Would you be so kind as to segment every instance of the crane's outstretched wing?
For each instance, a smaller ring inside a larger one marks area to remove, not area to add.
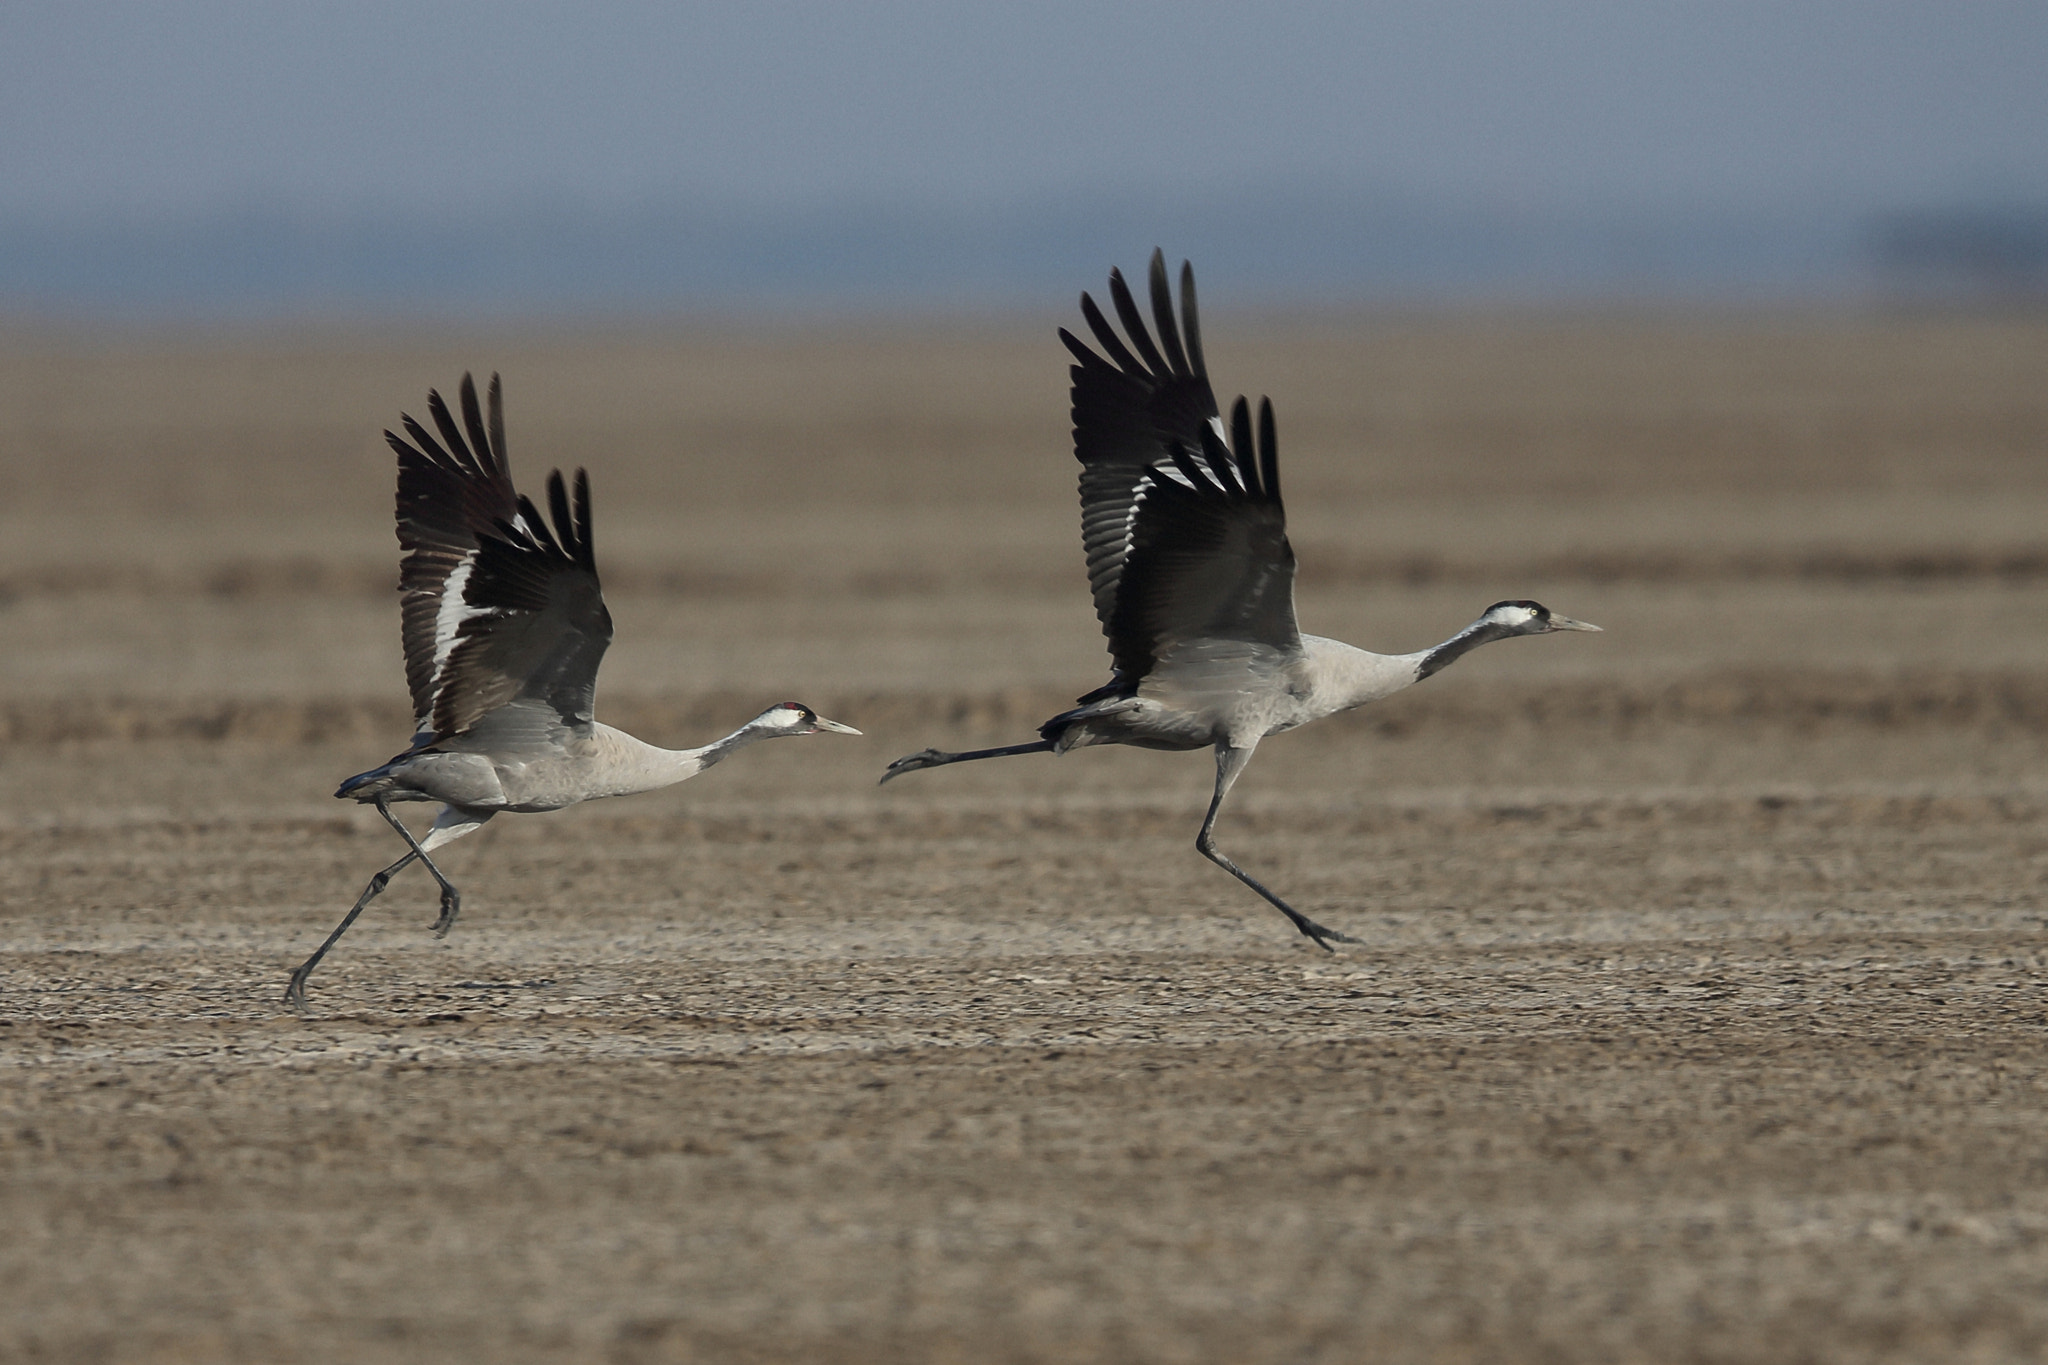
[[[1177,327],[1163,254],[1155,250],[1149,272],[1152,312],[1160,334],[1156,345],[1120,272],[1110,274],[1111,299],[1130,339],[1128,347],[1087,294],[1082,297],[1082,312],[1105,358],[1062,328],[1060,336],[1077,361],[1071,369],[1075,451],[1080,463],[1084,545],[1093,595],[1121,686],[1136,686],[1171,643],[1195,637],[1238,639],[1291,650],[1300,645],[1292,603],[1294,557],[1286,539],[1270,404],[1261,404],[1261,448],[1254,449],[1247,405],[1238,399],[1231,436],[1226,437],[1202,356],[1192,268],[1185,262],[1181,273],[1181,321]]]
[[[522,699],[546,701],[570,727],[587,728],[591,724],[596,673],[613,631],[595,570],[587,474],[577,471],[573,509],[560,472],[551,473],[547,486],[554,530],[530,500],[515,493],[506,463],[500,383],[492,377],[486,426],[471,376],[464,375],[460,395],[464,424],[459,428],[437,392],[429,392],[429,410],[446,447],[408,416],[401,419],[411,440],[384,433],[399,459],[397,526],[405,556],[401,564],[402,628],[407,677],[414,704],[416,743],[461,734],[495,708]]]

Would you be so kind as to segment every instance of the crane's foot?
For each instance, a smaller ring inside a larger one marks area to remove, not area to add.
[[[955,755],[934,749],[928,749],[902,757],[892,762],[878,782],[879,786],[906,773],[947,764],[955,761]]]
[[[1291,917],[1302,934],[1309,938],[1325,951],[1334,953],[1329,941],[1350,944],[1359,944],[1362,940],[1328,928],[1296,912],[1291,912]]]
[[[308,963],[301,966],[292,973],[282,1002],[294,1012],[302,1015],[307,1012],[307,1004],[305,992],[305,984],[310,975],[312,963]]]
[[[434,936],[438,939],[445,938],[452,927],[460,911],[460,894],[452,889],[443,894],[441,901],[441,913],[433,929]]]

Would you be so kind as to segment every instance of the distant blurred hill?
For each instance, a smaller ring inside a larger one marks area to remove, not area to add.
[[[207,217],[0,221],[0,318],[227,318],[341,314],[463,316],[809,309],[937,311],[1060,306],[1115,264],[1138,270],[1153,244],[1199,262],[1210,301],[1248,307],[1367,303],[1762,302],[1904,297],[1919,301],[2039,303],[2048,291],[2048,208],[1964,206],[1880,214],[1826,207],[1519,212],[1509,206],[1433,204],[1292,190],[1251,192],[1221,201],[1169,202],[1103,195],[974,208],[851,202],[778,213],[659,204],[605,211],[556,202],[458,216],[326,215],[261,204]]]

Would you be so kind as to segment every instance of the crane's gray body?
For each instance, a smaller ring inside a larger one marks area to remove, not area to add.
[[[1185,641],[1163,652],[1132,696],[1113,696],[1078,706],[1046,722],[1055,753],[1097,745],[1132,745],[1138,749],[1208,749],[1222,745],[1247,750],[1268,737],[1399,692],[1417,681],[1426,651],[1412,655],[1379,655],[1307,633],[1292,652],[1247,641]]]
[[[538,708],[507,707],[491,716],[492,721],[513,711],[513,726],[489,726],[403,754],[384,765],[348,780],[339,794],[360,801],[435,801],[481,811],[530,813],[557,810],[583,801],[655,790],[695,776],[723,756],[716,745],[680,752],[659,748],[600,722],[574,729]]]
[[[1303,635],[1298,650],[1282,650],[1263,643],[1214,639],[1183,641],[1165,650],[1132,696],[1107,698],[1082,705],[1047,724],[1057,728],[1054,752],[1104,743],[1168,750],[1190,750],[1223,745],[1249,749],[1264,738],[1382,698],[1415,683],[1427,652],[1392,656],[1371,653],[1332,639]]]

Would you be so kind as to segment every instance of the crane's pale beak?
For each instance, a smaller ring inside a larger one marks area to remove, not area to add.
[[[854,727],[818,716],[814,720],[814,725],[817,730],[859,736],[863,733]]]
[[[1549,628],[1554,631],[1602,632],[1603,628],[1594,624],[1552,613],[1549,619]]]

